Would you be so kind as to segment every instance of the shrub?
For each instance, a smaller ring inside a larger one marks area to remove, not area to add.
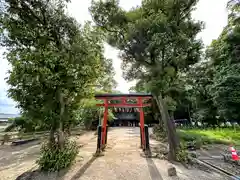
[[[184,163],[188,163],[189,161],[189,156],[187,155],[189,155],[186,149],[186,145],[183,143],[181,143],[178,151],[176,156],[177,160],[178,161]]]
[[[158,124],[157,124],[153,126],[153,134],[157,136],[156,137],[160,140],[162,140],[166,139],[167,135],[166,131],[163,126],[162,126]]]
[[[1,145],[4,145],[4,143],[9,142],[10,138],[11,137],[7,134],[4,134]]]
[[[71,141],[67,139],[65,142],[64,147],[61,149],[59,148],[57,144],[51,145],[48,143],[44,143],[41,148],[40,154],[40,158],[37,160],[37,164],[39,165],[42,170],[47,171],[58,171],[65,168],[69,167],[74,161],[78,153],[78,149],[77,145],[75,141]]]

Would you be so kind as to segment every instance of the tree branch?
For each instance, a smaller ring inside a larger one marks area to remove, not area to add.
[[[21,5],[22,7],[27,9],[27,11],[29,11],[32,16],[36,19],[42,24],[43,24],[43,22],[33,11],[26,3],[25,1],[21,1]],[[23,11],[25,10],[23,9],[22,9]]]

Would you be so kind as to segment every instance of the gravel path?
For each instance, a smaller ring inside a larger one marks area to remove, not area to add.
[[[112,128],[108,135],[108,145],[104,154],[104,156],[97,158],[79,179],[82,180],[117,180],[115,179],[124,180],[197,180],[195,179],[204,180],[228,180],[228,178],[224,177],[220,174],[212,171],[208,169],[199,169],[199,167],[194,167],[190,169],[187,169],[180,164],[172,165],[176,168],[178,176],[173,177],[169,177],[167,171],[169,165],[170,165],[168,161],[162,160],[155,158],[143,158],[141,155],[142,151],[139,147],[140,143],[139,128],[135,127],[118,127],[116,128]],[[161,146],[155,141],[151,139],[151,146]]]
[[[92,164],[86,171],[82,177],[79,178],[82,180],[117,180],[115,179],[124,180],[152,180],[148,171],[148,165],[145,158],[141,157],[139,151],[140,151],[139,146],[140,137],[139,136],[139,128],[125,128],[119,127],[111,130],[108,135],[108,146],[106,150],[105,155],[96,159]]]

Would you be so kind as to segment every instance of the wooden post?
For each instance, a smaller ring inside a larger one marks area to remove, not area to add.
[[[102,128],[103,128],[102,139],[102,144],[103,148],[105,144],[106,133],[106,129],[108,114],[108,101],[106,98],[104,101],[104,105],[105,109],[104,112],[104,116]]]
[[[150,145],[149,142],[150,144],[149,140],[149,136],[148,125],[144,125],[145,135],[145,149],[148,154],[150,151]]]
[[[140,118],[140,126],[141,132],[142,142],[141,146],[142,145],[143,150],[145,150],[145,139],[144,124],[144,118],[143,105],[142,98],[140,97],[138,97],[138,104],[142,107],[139,108]]]
[[[100,124],[97,128],[97,135],[98,133],[97,142],[97,147],[96,154],[99,154],[101,149],[101,141],[102,131],[102,127]]]
[[[139,123],[140,137],[140,148],[142,148],[143,149],[142,143],[143,145],[142,136],[142,132],[140,123]]]
[[[106,127],[106,133],[105,140],[105,144],[107,144],[108,132],[108,124]]]

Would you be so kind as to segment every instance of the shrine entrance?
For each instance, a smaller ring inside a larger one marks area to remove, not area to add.
[[[135,108],[138,110],[140,119],[139,128],[140,126],[140,140],[141,148],[142,148],[144,152],[149,153],[150,151],[149,140],[148,125],[145,125],[144,120],[144,112],[143,107],[147,107],[152,105],[148,102],[152,99],[152,94],[136,93],[133,94],[96,94],[95,97],[98,100],[100,100],[104,102],[100,104],[97,104],[97,106],[102,107],[104,107],[104,114],[102,124],[100,119],[98,129],[97,151],[97,153],[98,153],[105,149],[107,142],[107,136],[108,128],[107,124],[108,120],[108,109],[111,108]]]

